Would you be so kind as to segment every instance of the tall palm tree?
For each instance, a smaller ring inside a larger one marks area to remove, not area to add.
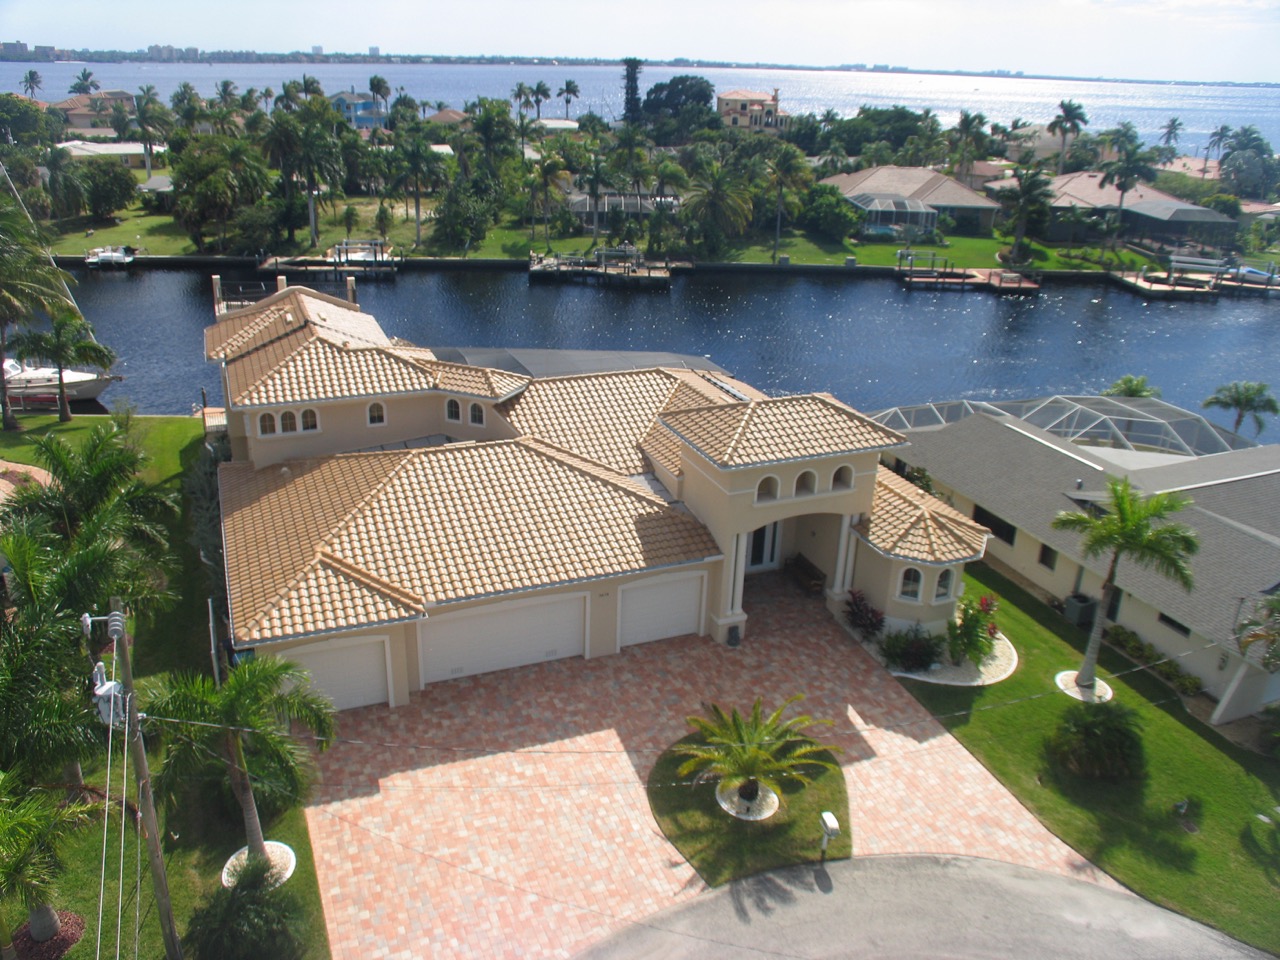
[[[58,372],[59,422],[68,422],[72,419],[64,378],[65,369],[72,366],[88,365],[106,372],[116,360],[114,352],[92,338],[92,326],[76,312],[65,308],[54,311],[49,330],[26,330],[15,334],[10,345],[13,353],[19,360],[42,359],[54,365]]]
[[[143,144],[146,174],[149,179],[152,175],[153,147],[157,141],[163,141],[172,127],[172,117],[159,100],[155,87],[149,84],[140,87],[139,92],[135,99],[135,121],[139,134],[139,138]]]
[[[737,172],[712,160],[701,174],[695,177],[682,210],[688,219],[702,226],[710,253],[719,252],[724,240],[739,235],[750,220],[752,209],[749,190]]]
[[[540,158],[534,167],[533,173],[538,204],[542,211],[544,224],[544,242],[550,251],[549,226],[550,211],[554,205],[555,191],[562,178],[566,177],[565,167],[562,158],[554,154],[549,154]]]
[[[615,185],[612,170],[597,140],[593,141],[590,148],[587,165],[578,176],[579,187],[585,188],[591,204],[592,215],[593,245],[599,242],[599,205],[602,194]]]
[[[52,939],[61,929],[57,913],[49,906],[48,899],[63,868],[59,848],[70,833],[87,822],[89,809],[84,804],[61,803],[46,792],[27,789],[6,772],[0,770],[0,902],[16,898],[29,912],[30,932],[33,939],[42,942]],[[0,920],[0,953],[6,958],[16,958],[10,933]]]
[[[396,150],[402,163],[400,178],[405,184],[412,183],[414,196],[415,224],[415,247],[421,246],[421,195],[424,187],[431,190],[437,189],[443,182],[446,170],[446,165],[443,155],[435,151],[421,132],[414,132],[398,140]]]
[[[521,81],[516,84],[511,93],[510,98],[515,105],[518,112],[522,114],[532,106],[532,90],[525,82]]]
[[[775,240],[772,258],[773,262],[777,263],[782,218],[783,198],[785,190],[800,190],[812,181],[812,171],[802,151],[790,144],[781,144],[772,157],[766,163],[766,173],[769,185],[775,192]]]
[[[1116,212],[1119,226],[1123,228],[1123,211],[1126,194],[1141,181],[1152,181],[1156,178],[1155,157],[1151,150],[1143,150],[1135,134],[1124,125],[1111,133],[1107,140],[1116,153],[1115,158],[1102,164],[1100,186],[1105,187],[1114,183],[1121,194]]]
[[[1184,129],[1184,123],[1177,117],[1172,117],[1167,122],[1162,129],[1160,141],[1165,147],[1175,148],[1179,140],[1181,131]]]
[[[530,91],[530,97],[534,105],[536,112],[536,119],[540,121],[540,110],[542,102],[548,102],[552,97],[551,90],[546,82],[540,80],[534,84]]]
[[[163,762],[155,776],[156,791],[172,804],[183,784],[206,771],[212,759],[225,766],[234,795],[241,808],[250,855],[265,858],[267,854],[250,771],[249,754],[265,761],[302,795],[309,781],[310,755],[306,744],[291,734],[290,724],[296,723],[311,729],[318,749],[325,750],[334,734],[334,708],[327,699],[311,690],[309,673],[296,665],[273,656],[259,656],[236,665],[219,687],[207,676],[188,674],[174,676],[147,700],[147,712],[167,744]],[[160,724],[156,717],[178,722]]]
[[[1033,217],[1046,215],[1053,198],[1053,193],[1049,180],[1038,164],[1022,164],[1015,168],[1012,187],[1004,188],[999,191],[1000,198],[1010,204],[1015,226],[1015,234],[1011,254],[1016,261],[1024,256],[1024,243],[1029,222]]]
[[[1076,676],[1076,685],[1090,690],[1096,683],[1096,666],[1105,616],[1112,604],[1119,562],[1124,559],[1146,569],[1150,569],[1190,591],[1193,585],[1190,558],[1198,551],[1199,543],[1195,532],[1183,524],[1169,521],[1170,517],[1191,503],[1190,499],[1178,492],[1160,492],[1144,497],[1132,488],[1128,479],[1108,478],[1109,499],[1094,512],[1060,512],[1051,524],[1055,529],[1081,533],[1083,554],[1086,559],[1108,556],[1108,567],[1103,583],[1099,609],[1094,619],[1082,665]]]
[[[92,71],[86,67],[80,72],[72,83],[69,88],[69,93],[76,95],[85,95],[100,89],[101,86],[99,82],[94,76]]]
[[[696,775],[698,779],[717,778],[726,790],[736,790],[740,799],[747,804],[755,801],[762,786],[782,796],[782,781],[788,780],[806,785],[811,782],[811,775],[823,769],[838,769],[837,765],[819,755],[839,748],[820,744],[804,731],[826,721],[816,721],[806,714],[783,720],[782,715],[789,706],[803,697],[795,694],[766,717],[763,713],[761,700],[757,699],[748,715],[744,716],[735,708],[727,715],[718,704],[710,704],[707,716],[689,716],[685,720],[699,736],[690,742],[677,744],[672,751],[687,758],[678,769],[678,776]]]
[[[569,119],[569,110],[571,101],[580,97],[580,91],[578,85],[575,81],[570,79],[565,81],[565,85],[558,89],[556,97],[565,100],[565,118]]]
[[[958,176],[962,179],[968,176],[975,161],[986,156],[987,137],[985,131],[987,118],[981,113],[972,113],[962,108],[956,126],[952,129],[950,138],[953,157]]]
[[[1235,381],[1218,387],[1214,394],[1203,401],[1202,407],[1233,410],[1236,414],[1232,432],[1239,432],[1246,416],[1252,417],[1256,435],[1266,426],[1262,414],[1280,415],[1280,408],[1275,397],[1270,393],[1268,384],[1261,382]]]
[[[238,109],[240,100],[237,83],[229,79],[224,79],[218,83],[214,97],[223,108],[228,110]]]
[[[1073,100],[1062,100],[1059,104],[1059,112],[1049,123],[1046,128],[1049,133],[1059,135],[1061,139],[1057,173],[1060,177],[1063,172],[1067,154],[1067,141],[1069,137],[1078,137],[1089,121],[1083,106]]]
[[[1202,179],[1207,175],[1209,153],[1216,150],[1220,161],[1223,148],[1231,140],[1232,128],[1228,125],[1222,124],[1211,133],[1206,147],[1204,163],[1202,167]]]
[[[369,89],[372,96],[376,99],[381,99],[383,103],[383,109],[384,115],[388,110],[389,98],[391,91],[390,85],[384,77],[375,74],[369,78]]]
[[[324,90],[318,78],[304,73],[300,84],[300,93],[307,98],[324,97]]]
[[[34,99],[35,93],[41,89],[42,85],[42,77],[36,70],[31,69],[24,74],[21,81],[21,85],[26,95],[30,98]]]
[[[275,96],[274,90],[269,85],[260,92],[259,96],[264,112],[270,112],[271,106]]]
[[[1125,374],[1114,382],[1106,389],[1101,392],[1101,396],[1112,396],[1134,398],[1158,398],[1162,395],[1160,388],[1149,384],[1148,379],[1145,375],[1140,376]]]
[[[19,430],[19,425],[10,406],[3,366],[9,333],[13,326],[27,322],[36,311],[45,311],[63,306],[73,307],[66,284],[69,277],[54,265],[35,225],[16,201],[0,195],[0,419],[5,430]]]

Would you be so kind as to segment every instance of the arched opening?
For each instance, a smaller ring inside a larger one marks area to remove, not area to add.
[[[779,482],[777,478],[772,476],[767,476],[760,481],[757,487],[756,496],[756,502],[774,501],[778,498],[779,488]]]
[[[447,402],[446,409],[446,416],[449,421],[459,422],[461,419],[461,405],[457,399],[450,398]]]
[[[470,424],[478,426],[483,426],[485,421],[484,413],[484,409],[482,405],[478,403],[471,403],[469,412]]]
[[[291,433],[296,431],[297,427],[297,419],[295,414],[291,411],[284,411],[280,416],[280,429],[281,433]]]
[[[309,408],[303,410],[301,414],[301,427],[304,432],[314,431],[318,431],[318,417],[315,410]]]
[[[852,489],[853,485],[853,474],[852,467],[848,465],[843,465],[836,470],[833,476],[832,485],[833,490],[845,490]]]
[[[382,403],[378,402],[374,402],[369,405],[368,412],[368,424],[371,426],[379,426],[385,424],[385,409]]]
[[[794,495],[798,497],[811,495],[815,493],[817,484],[816,474],[812,471],[804,471],[796,477],[794,489]]]
[[[276,432],[276,423],[275,416],[270,413],[262,413],[259,419],[259,433],[264,436],[269,435],[274,435]]]
[[[909,566],[903,571],[899,593],[900,598],[908,600],[919,600],[922,577],[920,570]]]
[[[952,589],[954,576],[952,569],[944,569],[939,573],[935,590],[935,600],[942,600],[950,598]]]

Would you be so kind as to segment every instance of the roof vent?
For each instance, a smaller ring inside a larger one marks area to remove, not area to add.
[[[287,477],[291,475],[291,470],[286,466],[282,466],[280,470],[280,476]]]
[[[1083,479],[1077,478],[1075,484],[1077,490],[1082,490],[1084,484]]]

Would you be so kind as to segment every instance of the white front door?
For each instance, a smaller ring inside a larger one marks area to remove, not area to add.
[[[778,555],[778,545],[779,523],[775,522],[755,530],[750,536],[750,541],[748,545],[747,572],[754,572],[775,569],[779,566]]]

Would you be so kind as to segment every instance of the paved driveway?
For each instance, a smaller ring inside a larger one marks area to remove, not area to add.
[[[568,660],[431,685],[402,709],[368,708],[343,713],[339,733],[362,743],[341,743],[320,758],[321,782],[307,813],[333,956],[338,960],[448,956],[565,957],[665,908],[696,897],[706,887],[656,828],[645,797],[644,778],[661,751],[687,731],[683,719],[707,701],[747,706],[759,695],[769,706],[796,692],[805,692],[804,712],[836,721],[822,736],[840,745],[851,807],[840,820],[853,831],[855,855],[903,853],[961,854],[990,858],[1116,886],[1044,828],[833,621],[817,602],[802,597],[781,577],[748,581],[749,636],[738,650],[721,647],[706,638],[684,638],[628,648],[619,655],[592,660]]]

